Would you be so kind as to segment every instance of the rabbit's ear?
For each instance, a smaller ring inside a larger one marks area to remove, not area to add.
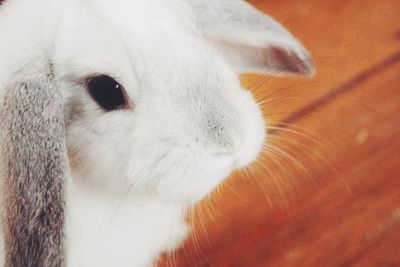
[[[1,175],[4,219],[5,267],[20,267],[35,266],[54,267],[64,266],[63,246],[64,228],[64,184],[66,179],[68,162],[67,162],[64,127],[64,115],[61,95],[56,89],[51,70],[33,75],[23,75],[22,79],[10,82],[2,88],[3,94],[0,107],[0,115]]]
[[[246,2],[241,0],[186,0],[193,9],[195,14],[205,33],[216,46],[223,54],[225,58],[237,71],[241,72],[258,71],[272,73],[289,73],[307,75],[312,75],[314,72],[314,65],[309,53],[301,44],[298,40],[291,35],[287,30],[272,18],[263,14]]]

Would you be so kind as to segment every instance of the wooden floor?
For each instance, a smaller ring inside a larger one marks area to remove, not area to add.
[[[257,99],[270,99],[263,107],[264,113],[271,126],[268,144],[260,160],[247,171],[243,171],[232,176],[208,199],[199,204],[187,219],[194,227],[194,233],[182,248],[173,255],[164,255],[159,266],[212,267],[315,266],[367,266],[391,267],[400,266],[400,0],[331,1],[311,0],[296,1],[252,0],[253,4],[272,15],[298,36],[315,57],[318,75],[311,79],[266,77],[248,75],[243,77],[244,84],[251,89],[257,88],[255,92]]]

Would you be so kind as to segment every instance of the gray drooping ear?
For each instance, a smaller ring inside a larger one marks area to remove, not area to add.
[[[1,178],[4,226],[5,258],[5,267],[57,267],[64,266],[63,240],[64,236],[64,184],[67,172],[67,160],[65,143],[63,106],[61,96],[56,89],[51,70],[47,70],[35,75],[24,75],[11,82],[2,89],[4,93],[1,101],[0,112]]]
[[[228,62],[239,72],[245,72],[254,71],[259,72],[310,75],[314,74],[314,65],[309,53],[292,34],[272,18],[260,12],[246,2],[241,0],[186,0],[192,8],[206,34],[215,45],[223,54]]]

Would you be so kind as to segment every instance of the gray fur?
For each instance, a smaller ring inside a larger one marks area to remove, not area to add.
[[[65,145],[64,118],[61,95],[56,90],[52,76],[49,70],[48,74],[43,74],[33,78],[26,78],[9,84],[5,91],[4,103],[1,103],[0,119],[1,123],[1,153],[3,157],[1,169],[5,218],[4,225],[6,260],[5,267],[57,267],[64,266],[64,252],[63,248],[64,228],[64,185],[67,166],[67,161]]]

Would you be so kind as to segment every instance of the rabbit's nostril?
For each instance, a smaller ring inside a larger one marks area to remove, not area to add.
[[[222,145],[212,151],[213,156],[214,155],[223,156],[232,156],[236,155],[240,151],[242,143],[240,139],[239,138],[235,138],[235,139],[226,140]]]

